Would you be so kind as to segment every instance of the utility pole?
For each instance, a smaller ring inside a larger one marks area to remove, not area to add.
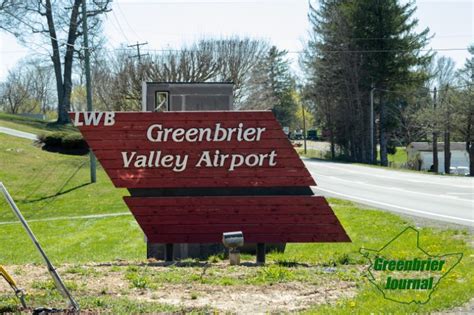
[[[143,100],[145,100],[143,98],[146,93],[145,88],[146,90],[146,82],[144,79],[144,77],[141,65],[141,59],[142,55],[140,51],[140,46],[147,45],[148,43],[149,42],[139,43],[137,40],[137,43],[132,45],[128,45],[128,47],[136,47],[137,51],[137,54],[129,58],[138,58],[138,65],[140,76],[142,81],[142,106],[144,106],[143,104],[145,104]],[[148,52],[147,54],[143,54],[145,55],[149,55]]]
[[[87,109],[90,113],[92,110],[92,93],[91,84],[90,61],[90,53],[88,43],[88,36],[87,15],[86,0],[82,0],[82,13],[83,17],[82,21],[84,46],[85,54],[85,69],[86,85],[87,105]],[[91,183],[96,183],[96,160],[94,155],[92,151],[89,152],[90,160],[90,171]]]
[[[434,102],[433,107],[434,111],[433,124],[433,140],[432,144],[433,158],[433,172],[438,173],[438,167],[439,163],[438,158],[438,150],[437,137],[438,139],[437,127],[438,127],[436,122],[437,118],[436,116],[437,100],[437,89],[435,86],[434,91]]]
[[[375,151],[374,144],[374,95],[375,87],[373,83],[372,83],[371,87],[370,96],[370,151],[371,149],[370,155],[370,159],[372,164],[376,164],[376,159],[374,151]]]
[[[304,149],[304,153],[306,156],[307,152],[307,147],[306,130],[305,112],[305,110],[304,105],[302,101],[302,108],[303,126],[303,133]]]
[[[445,111],[444,134],[444,166],[445,174],[450,174],[451,159],[450,140],[450,135],[451,125],[450,120],[451,116],[450,107],[450,100],[448,95],[449,93],[449,85],[447,84],[445,88]]]
[[[140,52],[140,46],[147,45],[148,43],[149,42],[139,43],[138,40],[136,44],[128,45],[128,47],[136,47],[137,51],[137,55],[131,56],[131,58],[138,58],[138,61],[140,65],[141,63],[141,56],[148,55],[148,53],[143,55]]]

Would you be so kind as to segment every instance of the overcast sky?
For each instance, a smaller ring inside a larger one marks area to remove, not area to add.
[[[106,17],[104,30],[108,41],[107,46],[109,50],[138,42],[148,42],[147,46],[142,46],[142,51],[167,48],[176,48],[206,37],[223,37],[235,35],[266,39],[279,48],[289,51],[291,58],[296,59],[301,50],[309,28],[307,17],[308,9],[308,0],[139,0],[113,0],[112,11]],[[429,27],[434,36],[429,47],[439,50],[437,54],[451,57],[455,60],[457,67],[461,67],[468,56],[466,47],[474,42],[474,0],[418,0],[416,16],[419,20],[419,30]],[[11,35],[0,33],[0,80],[4,79],[7,72],[21,57],[46,52],[31,44],[30,49],[20,46]]]

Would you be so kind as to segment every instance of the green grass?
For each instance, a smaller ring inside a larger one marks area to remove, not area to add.
[[[206,313],[211,313],[212,310],[205,308],[197,308],[193,310],[187,309],[180,307],[149,301],[140,301],[123,297],[97,296],[85,294],[75,299],[80,305],[82,311],[86,312],[91,309],[92,314],[122,314],[126,315],[131,314],[180,313],[186,312],[187,313],[194,312],[203,314]],[[27,301],[28,305],[39,305],[49,307],[52,305],[58,305],[55,307],[65,307],[63,298],[52,288],[45,288],[45,293],[41,295],[37,295],[33,298],[27,296]],[[19,311],[15,298],[2,297],[0,294],[0,313],[14,313]]]
[[[304,148],[300,147],[296,148],[295,148],[298,154],[307,158],[325,159],[330,160],[330,152],[320,151],[322,150],[311,149],[307,149],[305,154],[304,152]]]
[[[407,306],[386,300],[366,279],[360,270],[368,264],[359,252],[360,247],[378,249],[413,222],[390,213],[362,208],[346,201],[330,199],[331,205],[351,239],[353,243],[318,243],[288,244],[285,253],[270,253],[267,257],[268,263],[265,267],[257,268],[240,266],[223,268],[218,256],[211,257],[205,268],[197,266],[191,261],[185,267],[168,267],[158,272],[144,262],[145,254],[145,245],[142,232],[132,216],[126,215],[96,219],[65,219],[65,217],[129,212],[121,198],[127,191],[114,188],[102,169],[98,169],[98,183],[89,184],[88,158],[46,152],[32,145],[31,141],[0,134],[0,178],[10,191],[45,250],[55,264],[70,263],[65,273],[83,277],[95,277],[98,273],[85,267],[80,263],[95,262],[129,261],[129,266],[117,266],[116,271],[123,272],[131,290],[158,290],[168,284],[203,284],[217,286],[271,285],[276,283],[295,282],[314,284],[333,279],[357,282],[357,294],[353,299],[341,300],[335,305],[323,305],[315,306],[307,312],[322,314],[373,313],[424,313],[451,308],[469,301],[474,295],[474,251],[470,243],[473,237],[468,231],[461,229],[420,228],[421,246],[433,255],[463,251],[464,258],[454,271],[444,279],[428,304]],[[133,313],[186,311],[181,308],[152,302],[146,303],[115,296],[92,296],[81,285],[69,283],[83,308],[121,314]],[[42,262],[19,223],[0,224],[0,264],[6,265],[36,263]],[[38,292],[32,298],[36,305],[62,300],[47,283],[37,281],[35,285]],[[16,221],[7,204],[1,198],[0,205],[0,223]],[[9,296],[0,296],[0,310],[15,310],[17,302]],[[51,221],[34,221],[52,218],[64,218]],[[242,260],[255,258],[243,254]],[[205,308],[196,310],[205,312],[212,310]],[[324,268],[336,268],[327,273]]]
[[[388,157],[388,161],[397,165],[397,164],[400,165],[406,163],[407,163],[407,158],[408,158],[406,150],[406,148],[402,147],[397,147],[395,154],[389,154]]]
[[[59,125],[51,121],[39,120],[21,116],[8,114],[4,113],[0,113],[0,126],[5,127],[11,128],[26,132],[37,134],[41,132],[45,133],[57,131],[70,132],[77,132],[77,129],[71,125]]]
[[[8,189],[27,219],[39,219],[51,217],[76,216],[95,214],[128,212],[128,210],[121,197],[127,193],[126,189],[116,189],[100,166],[97,172],[98,182],[90,185],[89,156],[75,156],[46,152],[37,147],[33,146],[30,140],[16,138],[0,133],[0,179]],[[5,221],[15,220],[13,214],[9,211],[0,211],[0,220]],[[3,198],[0,202],[0,207],[5,209],[6,204]]]
[[[397,147],[397,150],[395,154],[388,154],[388,159],[390,166],[396,168],[400,168],[402,165],[407,163],[407,155],[405,147]],[[304,153],[304,150],[301,146],[295,149],[299,155],[309,158],[324,159],[330,160],[330,152],[323,151],[314,149],[307,149],[306,153]],[[378,153],[378,159],[380,159],[379,151]]]

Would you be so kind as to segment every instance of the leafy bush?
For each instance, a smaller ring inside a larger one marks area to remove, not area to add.
[[[66,149],[68,149],[87,148],[87,144],[83,138],[80,134],[73,133],[69,134],[68,134],[62,138],[62,140],[61,145]]]
[[[47,133],[38,135],[39,142],[43,143],[45,147],[50,148],[55,148],[65,150],[87,150],[88,146],[81,134],[77,133],[63,132],[55,132],[51,133]]]
[[[65,133],[61,132],[55,132],[53,133],[45,133],[38,135],[38,140],[45,145],[50,146],[56,147],[61,146],[62,140],[62,139],[65,135]]]

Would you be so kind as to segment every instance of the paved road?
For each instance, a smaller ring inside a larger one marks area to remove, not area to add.
[[[316,194],[351,200],[379,208],[397,212],[466,225],[474,226],[474,179],[467,177],[456,177],[422,174],[349,164],[311,160],[305,159],[305,163],[318,185],[314,190]]]
[[[32,140],[36,140],[37,139],[37,135],[30,133],[25,132],[5,127],[0,127],[0,133],[4,133],[10,135],[23,138]]]

